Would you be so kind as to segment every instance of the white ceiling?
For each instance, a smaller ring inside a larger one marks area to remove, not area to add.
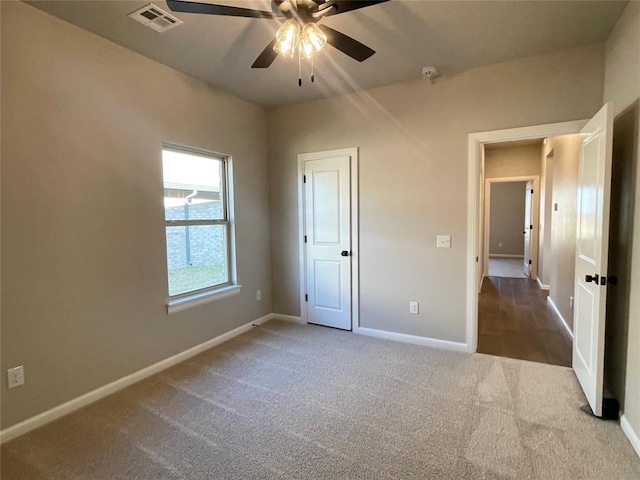
[[[45,1],[27,2],[38,8],[203,81],[212,86],[264,107],[270,107],[307,101],[359,89],[371,88],[421,78],[421,68],[426,65],[435,65],[443,76],[452,76],[475,67],[555,51],[604,42],[628,1],[441,1],[397,0],[326,18],[322,22],[372,47],[377,53],[363,63],[359,63],[329,46],[315,57],[315,83],[311,84],[305,74],[302,89],[297,84],[297,61],[279,58],[267,69],[251,69],[250,65],[271,39],[280,24],[277,20],[176,13],[185,24],[160,34],[126,17],[129,13],[145,5],[146,1],[93,1]],[[199,0],[206,2],[270,10],[269,0]],[[167,10],[164,0],[154,0],[155,4]]]

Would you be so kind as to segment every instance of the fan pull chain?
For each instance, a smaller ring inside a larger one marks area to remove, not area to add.
[[[298,51],[298,83],[299,87],[302,87],[301,67],[301,56],[299,48]]]

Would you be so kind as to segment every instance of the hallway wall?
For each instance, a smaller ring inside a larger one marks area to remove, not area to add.
[[[524,243],[523,234],[525,210],[526,182],[500,182],[491,184],[490,203],[489,255],[509,255],[522,256],[524,252]]]
[[[550,138],[549,143],[554,152],[552,177],[553,175],[551,205],[550,260],[548,264],[550,289],[549,296],[570,328],[573,329],[573,318],[572,297],[574,297],[575,271],[577,207],[577,193],[578,167],[581,135],[567,135]]]

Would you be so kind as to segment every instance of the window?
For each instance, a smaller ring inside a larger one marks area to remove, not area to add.
[[[196,300],[201,300],[217,293],[237,293],[238,286],[234,285],[233,234],[230,205],[230,160],[226,157],[193,149],[165,145],[162,154],[164,185],[164,201],[166,228],[166,244],[168,275],[169,309]]]

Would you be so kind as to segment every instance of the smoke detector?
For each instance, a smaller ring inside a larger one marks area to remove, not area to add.
[[[440,74],[436,68],[437,67],[430,66],[426,66],[422,68],[422,75],[423,79],[425,79],[432,80],[440,75]]]
[[[145,6],[129,14],[129,17],[150,28],[157,32],[162,33],[183,23],[181,20],[153,4],[150,3]]]

